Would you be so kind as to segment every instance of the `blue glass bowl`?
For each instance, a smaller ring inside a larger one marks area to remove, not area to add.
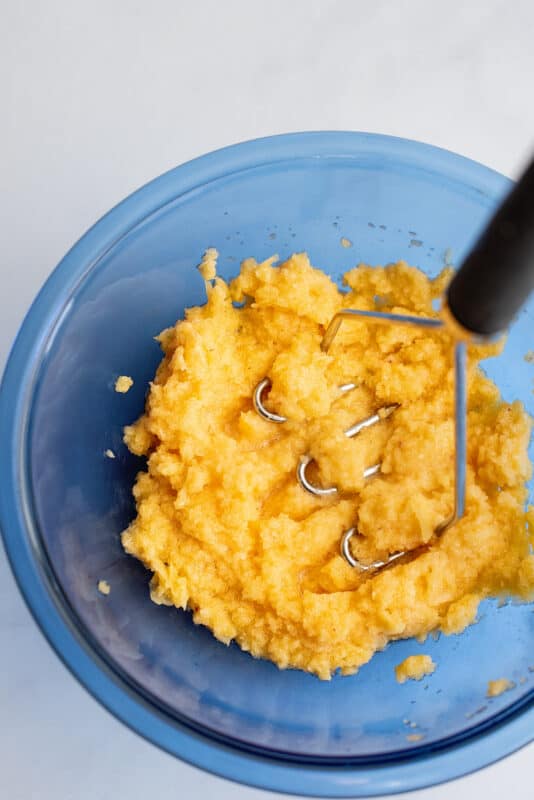
[[[122,552],[119,536],[134,513],[130,487],[141,464],[122,445],[121,428],[141,413],[147,385],[161,356],[153,337],[183,314],[185,307],[204,302],[203,282],[194,267],[206,246],[217,246],[222,276],[235,275],[241,258],[307,250],[313,262],[336,277],[359,261],[381,264],[402,258],[435,276],[448,260],[458,263],[510,182],[479,164],[438,149],[389,137],[351,133],[307,133],[257,140],[212,153],[167,173],[132,195],[96,224],[63,259],[36,299],[16,340],[3,381],[0,409],[0,509],[6,549],[23,595],[51,645],[86,688],[120,719],[154,743],[204,769],[264,788],[322,796],[362,796],[407,790],[449,779],[492,762],[530,741],[534,728],[534,616],[530,607],[484,603],[479,623],[460,636],[419,644],[411,640],[392,644],[351,678],[336,676],[329,684],[297,671],[284,671],[216,641],[207,630],[193,625],[188,614],[150,603],[147,573],[139,563]],[[523,359],[533,327],[534,307],[532,300],[514,326],[503,356],[486,366],[507,399],[519,397],[534,414],[533,367]],[[429,652],[439,667],[427,680],[397,686],[393,667],[408,654]],[[491,701],[485,698],[487,680],[501,677],[516,681],[516,688]],[[126,396],[113,392],[118,374],[132,375],[136,383]],[[99,579],[108,580],[112,591],[106,598],[96,590]],[[102,455],[108,447],[117,453],[115,461]],[[340,237],[351,239],[352,248],[341,247]]]

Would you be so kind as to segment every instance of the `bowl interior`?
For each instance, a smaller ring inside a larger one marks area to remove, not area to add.
[[[471,173],[459,166],[454,175],[388,152],[387,142],[374,156],[337,153],[319,158],[304,156],[232,171],[177,196],[131,228],[91,265],[65,302],[43,348],[36,374],[28,439],[28,479],[43,552],[53,568],[57,592],[69,606],[85,639],[147,701],[161,706],[179,721],[246,747],[306,759],[381,759],[421,750],[480,729],[532,699],[534,618],[531,607],[484,603],[478,623],[462,635],[419,644],[413,641],[393,643],[351,678],[335,677],[329,684],[297,671],[284,671],[216,641],[207,630],[194,626],[188,614],[150,603],[147,571],[121,550],[120,534],[133,515],[131,484],[143,462],[129,454],[122,443],[121,428],[141,414],[147,386],[161,355],[153,336],[182,315],[185,307],[205,302],[203,284],[195,267],[204,248],[214,246],[220,251],[219,270],[224,277],[234,276],[243,257],[265,258],[276,251],[282,259],[294,251],[307,250],[313,263],[337,278],[357,262],[382,264],[402,258],[435,276],[446,262],[458,263],[498,199],[473,182]],[[487,363],[487,372],[497,381],[506,399],[519,398],[534,414],[534,366],[523,359],[532,339],[534,304],[531,300],[512,330],[502,358]],[[429,653],[439,665],[433,677],[397,686],[392,668],[408,654]],[[487,680],[501,677],[515,681],[516,689],[488,702],[485,696]],[[132,375],[136,383],[127,395],[114,393],[114,380],[120,374]],[[103,597],[96,588],[100,579],[108,580],[112,593]],[[108,447],[116,453],[114,461],[103,455]],[[351,240],[352,247],[342,247],[341,236]]]

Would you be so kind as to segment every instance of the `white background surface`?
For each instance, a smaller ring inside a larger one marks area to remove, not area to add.
[[[225,144],[266,134],[305,129],[355,129],[385,132],[431,142],[465,154],[513,176],[534,147],[534,5],[531,0],[447,0],[369,0],[363,1],[249,0],[168,0],[90,0],[0,0],[1,162],[0,223],[0,364],[34,293],[70,245],[106,210],[147,180],[189,158]],[[11,800],[143,800],[147,797],[254,800],[268,795],[203,774],[148,745],[112,718],[71,677],[50,650],[25,609],[0,550],[0,795]],[[502,762],[456,783],[404,796],[421,800],[532,799],[533,745]]]

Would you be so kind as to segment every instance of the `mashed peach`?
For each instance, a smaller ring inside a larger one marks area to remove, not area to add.
[[[122,536],[123,546],[152,570],[151,599],[192,611],[194,622],[208,626],[222,642],[236,641],[254,656],[272,659],[280,668],[297,667],[327,679],[335,669],[352,674],[392,639],[423,636],[431,631],[458,632],[473,621],[481,598],[511,594],[527,600],[534,594],[534,559],[529,549],[534,527],[534,511],[525,512],[530,420],[519,402],[503,403],[496,386],[480,371],[478,360],[497,353],[498,346],[471,348],[468,368],[469,430],[467,513],[436,542],[433,529],[451,513],[453,502],[453,446],[451,341],[446,333],[345,322],[328,353],[321,352],[321,339],[332,316],[343,306],[433,316],[432,300],[441,294],[449,276],[448,272],[433,280],[402,262],[379,269],[360,265],[344,277],[349,290],[345,295],[322,271],[313,268],[305,254],[297,254],[281,265],[247,259],[230,285],[216,277],[211,252],[203,267],[208,293],[207,305],[187,310],[185,319],[159,335],[164,357],[149,391],[145,414],[124,432],[131,452],[148,457],[147,471],[139,473],[134,489],[138,515]],[[390,553],[429,543],[431,547],[412,561],[369,576],[352,569],[338,553],[341,534],[355,524],[362,535],[353,539],[353,553],[362,560],[382,559]],[[312,455],[318,467],[313,480],[340,488],[337,495],[320,498],[307,494],[295,481],[295,468],[304,453]],[[281,426],[258,417],[251,402],[254,386],[266,375],[273,382],[265,404],[289,420]],[[395,413],[349,440],[342,431],[378,408],[399,403]],[[363,469],[381,460],[381,474],[364,480]],[[340,394],[339,385],[356,382],[356,390]]]
[[[116,379],[115,386],[115,391],[118,393],[127,393],[133,384],[133,379],[129,376],[121,375]]]
[[[430,656],[426,655],[414,655],[408,657],[402,662],[395,667],[395,673],[397,681],[402,684],[409,680],[421,680],[424,676],[432,674],[436,670],[436,665]]]
[[[487,697],[493,698],[499,696],[505,692],[515,688],[515,683],[505,678],[502,678],[494,680],[489,680],[487,688]]]

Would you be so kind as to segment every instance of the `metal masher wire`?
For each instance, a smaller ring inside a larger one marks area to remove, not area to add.
[[[467,393],[466,370],[467,345],[465,341],[456,341],[454,347],[454,431],[455,467],[454,506],[451,515],[439,524],[434,531],[436,536],[440,536],[464,515],[465,511],[467,434]],[[369,322],[401,324],[429,329],[444,329],[445,323],[440,319],[416,317],[385,312],[364,311],[353,309],[344,309],[334,316],[325,333],[321,346],[324,351],[328,351],[338,332],[344,318],[359,317]],[[375,572],[385,568],[402,558],[411,559],[428,549],[428,545],[424,545],[409,551],[400,551],[392,554],[385,560],[376,560],[366,565],[353,557],[350,547],[351,540],[359,534],[356,527],[351,527],[342,536],[340,548],[341,554],[350,565],[362,572]]]
[[[466,419],[467,407],[466,384],[466,342],[457,340],[454,349],[454,365],[455,473],[454,506],[452,514],[435,528],[435,536],[439,536],[465,514],[466,457]],[[334,316],[325,333],[321,345],[322,351],[328,351],[334,340],[344,319],[349,318],[359,318],[363,321],[379,323],[392,323],[437,330],[444,328],[444,322],[440,319],[428,318],[382,312],[366,311],[354,309],[343,309]],[[401,558],[412,558],[428,548],[428,544],[409,551],[400,551],[392,554],[385,560],[376,560],[366,565],[353,557],[350,546],[351,540],[359,534],[356,527],[351,527],[342,536],[340,547],[341,556],[353,567],[362,572],[376,572],[390,565]],[[265,378],[256,385],[253,397],[254,408],[260,415],[271,422],[280,423],[286,422],[287,418],[269,411],[263,404],[263,393],[270,385],[270,378]],[[337,493],[337,487],[320,488],[314,485],[307,479],[306,470],[313,459],[309,456],[303,456],[297,468],[297,478],[303,488],[315,495],[331,495]],[[347,437],[357,435],[362,429],[372,426],[391,414],[398,406],[392,405],[355,424],[344,432]],[[380,472],[380,463],[367,468],[364,472],[364,477],[370,477]],[[340,391],[348,391],[357,387],[351,382],[340,387]]]
[[[316,496],[326,496],[336,494],[338,490],[337,486],[323,487],[312,484],[307,475],[307,468],[314,460],[312,456],[307,454],[300,457],[296,472],[297,481],[303,489]],[[270,378],[264,378],[256,386],[253,395],[253,406],[257,413],[268,421],[280,424],[287,422],[287,418],[271,411],[266,408],[263,401],[263,392],[271,386]],[[343,432],[347,439],[355,436],[362,430],[379,422],[391,414],[399,406],[395,404],[381,409],[381,413],[376,413],[358,422]],[[380,464],[376,464],[365,469],[363,473],[364,478],[370,477],[380,472]],[[342,394],[357,388],[357,384],[350,382],[337,387]]]
[[[335,494],[339,491],[336,486],[326,487],[320,487],[315,485],[310,482],[307,476],[307,468],[314,460],[309,454],[301,457],[297,470],[297,479],[301,486],[308,492],[317,496],[326,496]],[[398,403],[381,409],[381,413],[376,413],[358,422],[344,431],[345,437],[350,438],[354,437],[362,430],[366,428],[371,427],[389,416],[398,406]],[[378,463],[365,469],[363,473],[363,478],[368,478],[378,473],[382,466]]]
[[[263,402],[263,395],[266,390],[270,388],[271,384],[270,378],[266,377],[259,382],[256,386],[253,393],[253,404],[254,408],[259,415],[268,421],[280,424],[284,423],[288,421],[286,417],[270,411],[266,408]],[[338,386],[340,393],[345,393],[357,388],[357,384],[353,382],[349,382]],[[347,436],[354,435],[357,431],[353,433],[348,433],[353,429],[349,429],[349,431],[345,432]]]

